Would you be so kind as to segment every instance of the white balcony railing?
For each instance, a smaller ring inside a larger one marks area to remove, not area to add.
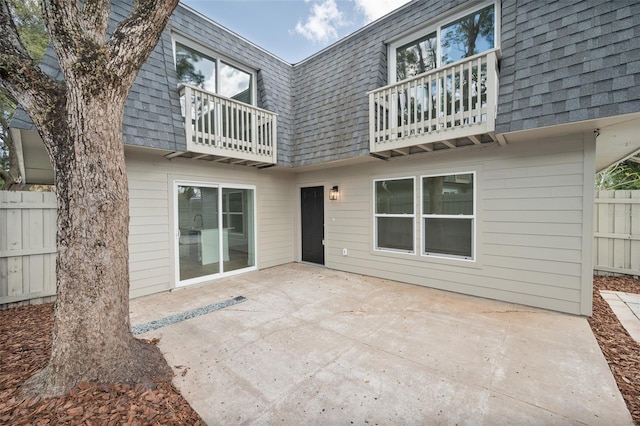
[[[374,153],[395,151],[404,154],[409,153],[410,149],[417,146],[423,151],[431,151],[438,142],[444,147],[455,148],[461,140],[476,144],[482,143],[484,135],[494,140],[495,121],[498,89],[497,67],[498,51],[494,49],[463,60],[369,92],[370,151]]]
[[[245,164],[250,165],[275,164],[277,160],[277,114],[228,98],[214,94],[192,86],[183,85],[179,88],[185,121],[185,131],[188,151],[199,154],[210,155],[223,160],[228,159],[244,160]]]

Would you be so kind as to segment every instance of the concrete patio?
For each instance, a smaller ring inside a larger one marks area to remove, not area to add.
[[[131,322],[135,326],[241,296],[248,300],[139,335],[144,338],[160,338],[159,345],[176,374],[174,383],[207,424],[567,424],[618,425],[633,424],[616,384],[585,318],[435,290],[301,264],[290,264],[214,281],[207,285],[131,300]]]

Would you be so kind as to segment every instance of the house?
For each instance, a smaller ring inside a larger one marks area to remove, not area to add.
[[[136,297],[290,262],[309,262],[344,271],[581,315],[592,312],[592,229],[594,172],[640,149],[640,2],[500,0],[415,0],[295,65],[288,63],[185,6],[177,7],[153,54],[141,70],[128,99],[123,130],[130,191],[130,249],[131,297]],[[11,126],[20,151],[21,166],[29,183],[51,183],[52,171],[30,119],[19,113]],[[53,76],[57,71],[55,58],[48,54],[42,66]],[[113,16],[124,16],[125,2],[115,2]]]

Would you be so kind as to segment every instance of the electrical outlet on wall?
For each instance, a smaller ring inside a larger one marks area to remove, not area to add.
[[[342,254],[343,256],[347,256],[348,255],[348,251],[347,248],[343,248],[342,250]]]

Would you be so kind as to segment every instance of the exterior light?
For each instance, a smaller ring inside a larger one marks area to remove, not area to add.
[[[338,186],[333,186],[330,190],[329,195],[329,199],[332,200],[338,200],[339,194],[339,190]]]

